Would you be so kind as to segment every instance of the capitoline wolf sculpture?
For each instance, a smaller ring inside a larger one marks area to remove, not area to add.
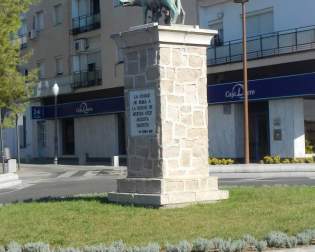
[[[180,0],[119,0],[119,6],[127,7],[130,6],[143,7],[144,24],[148,23],[148,12],[150,11],[152,16],[149,22],[159,22],[164,13],[164,24],[175,24],[177,23],[184,24],[185,20],[185,12],[183,8]]]

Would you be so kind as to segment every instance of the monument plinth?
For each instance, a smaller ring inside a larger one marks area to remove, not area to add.
[[[210,43],[211,37],[215,35],[214,31],[204,30],[197,27],[177,25],[173,26],[160,26],[155,23],[132,28],[128,31],[112,36],[118,47],[124,52],[125,72],[125,86],[126,118],[128,145],[128,175],[126,179],[118,180],[117,193],[109,193],[109,200],[112,202],[153,206],[165,206],[195,203],[210,202],[227,199],[229,195],[227,191],[219,191],[218,186],[218,178],[209,176],[208,161],[208,114],[207,91],[207,48]]]

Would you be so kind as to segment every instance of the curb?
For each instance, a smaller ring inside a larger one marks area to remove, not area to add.
[[[315,164],[261,164],[250,164],[248,165],[238,164],[236,165],[229,165],[225,166],[223,165],[209,166],[209,172],[212,173],[271,173],[292,172],[314,172],[315,174]]]
[[[311,246],[307,247],[301,247],[290,249],[286,249],[270,250],[266,250],[269,252],[314,252],[315,250],[315,246]]]

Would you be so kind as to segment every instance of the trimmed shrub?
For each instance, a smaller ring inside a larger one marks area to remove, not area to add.
[[[241,252],[245,250],[246,248],[246,242],[242,240],[237,240],[231,241],[233,240],[226,240],[228,241],[223,241],[219,246],[219,248],[218,248],[220,252]]]
[[[291,163],[290,159],[285,159],[281,161],[283,162],[281,163],[286,164],[290,164]]]
[[[193,240],[192,247],[192,251],[197,252],[207,252],[214,249],[218,248],[213,241],[215,240],[209,240],[201,238],[199,238],[194,241]]]
[[[266,240],[269,247],[280,248],[292,248],[297,246],[297,238],[295,237],[290,237],[286,234],[282,232],[272,232],[267,235]]]
[[[187,241],[181,241],[178,245],[179,251],[182,252],[191,252],[192,250],[192,245]]]
[[[16,242],[14,241],[10,243],[5,247],[5,248],[7,252],[22,252],[22,246]]]
[[[255,246],[257,251],[260,252],[264,251],[266,250],[268,245],[266,241],[257,241],[256,245]]]
[[[22,249],[23,252],[50,252],[50,250],[49,245],[44,243],[39,242],[37,243],[28,243],[23,246]]]
[[[111,246],[109,248],[108,252],[125,252],[127,250],[125,244],[121,241],[115,241],[117,242],[113,242]]]
[[[235,161],[231,159],[223,159],[213,158],[209,158],[208,161],[210,165],[231,165],[235,163]]]
[[[315,230],[307,230],[305,231],[300,233],[296,235],[297,240],[297,244],[300,245],[309,245],[311,244],[313,239],[315,239]]]
[[[73,247],[65,248],[57,247],[59,248],[54,249],[53,252],[81,252],[81,250],[77,248],[71,248]]]
[[[109,248],[107,246],[100,244],[102,245],[95,246],[91,246],[85,247],[83,248],[83,252],[108,252]]]

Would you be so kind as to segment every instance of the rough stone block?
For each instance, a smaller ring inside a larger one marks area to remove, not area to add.
[[[165,188],[164,191],[165,193],[174,192],[184,192],[185,184],[183,180],[181,182],[180,180],[176,181],[177,180],[171,181],[172,180],[167,180],[163,183],[165,183],[164,188]]]
[[[176,81],[179,83],[196,83],[196,82],[201,75],[201,70],[196,69],[182,68],[178,68],[176,74]]]
[[[185,183],[185,192],[195,192],[200,190],[199,185],[199,181],[197,180],[186,180]]]
[[[150,81],[159,79],[160,75],[160,68],[156,66],[152,66],[154,67],[150,67],[146,72],[146,76],[147,80],[149,80]]]
[[[189,65],[190,67],[199,69],[200,67],[201,65],[202,67],[203,61],[203,57],[200,56],[196,56],[192,55],[193,56],[189,56]]]
[[[160,48],[160,61],[159,63],[164,66],[169,66],[171,63],[171,48]]]
[[[163,150],[163,157],[166,158],[178,158],[180,154],[180,147],[178,146],[171,146],[169,147],[165,147]]]

